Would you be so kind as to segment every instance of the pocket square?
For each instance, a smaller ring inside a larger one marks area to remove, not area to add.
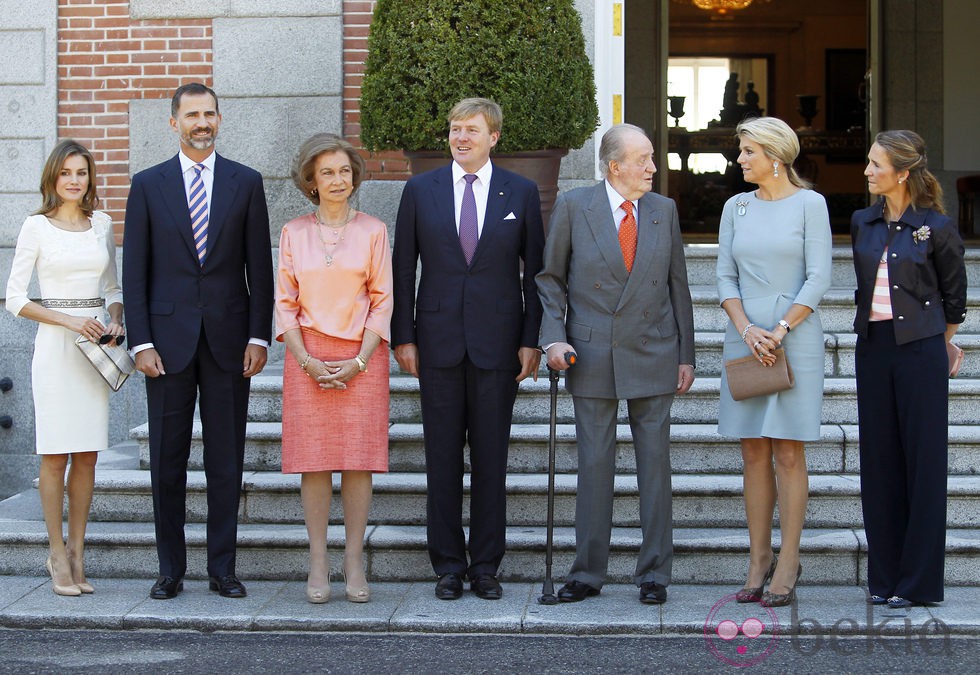
[[[515,220],[516,218],[516,214],[515,216],[514,212],[510,212],[507,216],[505,216],[504,220]]]

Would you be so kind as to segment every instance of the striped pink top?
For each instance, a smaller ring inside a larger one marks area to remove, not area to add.
[[[879,263],[874,289],[870,315],[870,321],[882,321],[893,319],[892,308],[890,298],[888,269],[887,262],[887,254],[888,250],[886,246]]]

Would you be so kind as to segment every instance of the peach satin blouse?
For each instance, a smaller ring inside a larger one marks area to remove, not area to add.
[[[382,221],[360,212],[348,224],[343,240],[332,252],[332,264],[327,265],[325,245],[317,231],[318,225],[312,213],[290,220],[281,231],[275,310],[277,340],[282,341],[284,332],[294,328],[306,328],[328,336],[355,341],[362,340],[364,329],[368,329],[386,341],[390,340],[390,323],[392,312],[392,272],[387,228]],[[324,239],[328,241],[333,237],[325,231]]]

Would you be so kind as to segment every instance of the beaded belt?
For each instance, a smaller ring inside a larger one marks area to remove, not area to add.
[[[40,303],[43,307],[56,309],[69,308],[95,308],[104,306],[104,299],[100,298],[80,299],[64,299],[51,298],[47,299],[42,299]]]

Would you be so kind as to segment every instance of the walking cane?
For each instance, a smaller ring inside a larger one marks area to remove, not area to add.
[[[553,605],[559,603],[554,591],[552,575],[554,512],[557,411],[557,402],[559,371],[552,369],[549,365],[550,399],[549,461],[547,516],[546,557],[546,574],[542,589],[542,594],[538,600],[538,604]],[[577,359],[575,352],[569,351],[564,354],[565,362],[570,366],[574,365]]]

